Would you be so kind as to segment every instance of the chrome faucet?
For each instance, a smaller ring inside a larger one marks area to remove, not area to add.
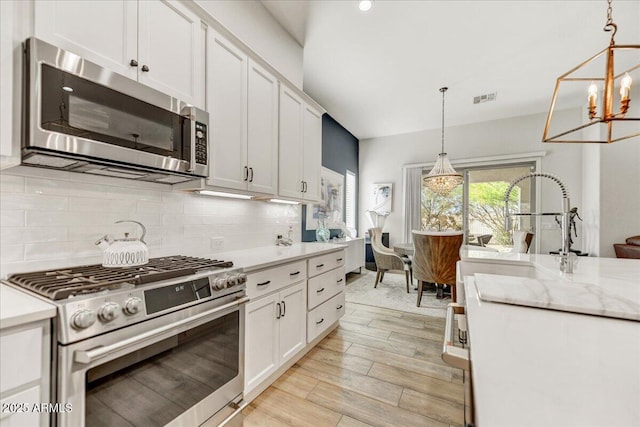
[[[510,228],[510,217],[513,215],[558,215],[551,213],[536,213],[514,214],[509,214],[509,202],[510,194],[514,187],[520,182],[526,179],[532,179],[536,177],[547,178],[559,185],[562,193],[562,218],[560,223],[561,227],[561,232],[562,248],[560,252],[560,270],[567,273],[572,273],[575,265],[576,255],[570,252],[570,204],[569,195],[565,185],[559,178],[552,174],[540,172],[534,172],[518,178],[513,181],[506,190],[504,198],[505,204],[505,226],[508,231]]]

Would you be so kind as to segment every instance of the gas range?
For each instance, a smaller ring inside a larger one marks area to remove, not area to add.
[[[58,309],[56,326],[58,342],[64,345],[138,323],[205,302],[218,300],[221,305],[245,295],[246,276],[239,268],[233,268],[233,262],[185,256],[171,256],[150,259],[148,264],[134,267],[104,267],[99,264],[15,274],[10,275],[4,283],[36,296],[56,305]]]

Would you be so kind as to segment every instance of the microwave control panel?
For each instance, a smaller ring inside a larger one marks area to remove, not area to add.
[[[196,122],[195,129],[196,127],[195,150],[195,155],[196,163],[206,165],[207,163],[207,127],[204,123]]]

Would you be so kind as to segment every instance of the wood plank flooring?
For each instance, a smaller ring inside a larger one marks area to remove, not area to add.
[[[347,427],[370,426],[463,426],[463,395],[462,372],[445,365],[440,358],[444,325],[444,319],[351,303],[347,303],[345,315],[336,329],[251,403],[243,412],[243,426],[330,426]]]

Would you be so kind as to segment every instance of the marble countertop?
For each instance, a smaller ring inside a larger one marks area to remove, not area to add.
[[[566,273],[559,270],[557,256],[552,255],[506,253],[467,250],[461,252],[462,262],[467,264],[480,263],[485,265],[481,272],[505,276],[518,276],[512,268],[517,266],[531,268],[535,277],[510,277],[506,279],[498,279],[492,284],[485,280],[480,280],[481,294],[498,302],[509,303],[613,317],[640,320],[640,261],[631,259],[580,257],[573,273]],[[464,268],[466,274],[475,269]]]
[[[311,242],[295,243],[291,246],[270,246],[212,254],[205,256],[209,258],[224,259],[234,262],[234,267],[242,268],[245,272],[249,272],[277,265],[282,263],[294,261],[346,248],[346,245],[342,244]]]
[[[3,329],[40,320],[51,318],[56,316],[56,307],[35,297],[31,296],[4,284],[0,284],[0,329]]]

